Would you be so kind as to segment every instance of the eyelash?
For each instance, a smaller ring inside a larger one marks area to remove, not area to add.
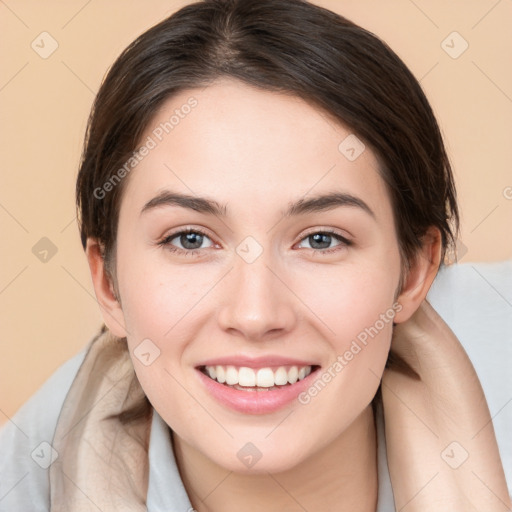
[[[158,245],[164,247],[171,252],[184,255],[190,257],[199,256],[199,253],[204,249],[183,249],[173,246],[170,242],[179,236],[192,233],[201,235],[211,239],[211,237],[205,232],[197,228],[192,229],[186,229],[175,232],[167,236],[157,243]],[[328,255],[341,249],[352,246],[353,242],[332,230],[324,229],[325,230],[312,231],[304,235],[299,242],[301,242],[311,236],[317,234],[323,234],[330,235],[341,243],[329,249],[322,249],[306,248],[307,250],[312,251],[316,254],[324,255]]]

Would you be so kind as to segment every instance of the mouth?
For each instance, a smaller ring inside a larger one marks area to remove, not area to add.
[[[317,365],[287,365],[253,368],[245,366],[223,365],[204,365],[196,368],[206,376],[217,383],[235,390],[249,392],[266,392],[290,388],[298,382],[303,380],[321,367]]]

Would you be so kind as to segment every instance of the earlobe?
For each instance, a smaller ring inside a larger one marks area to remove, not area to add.
[[[440,264],[441,250],[442,246],[441,241],[441,234],[438,228],[430,227],[427,231],[423,238],[423,243],[409,269],[405,278],[403,286],[397,301],[403,308],[395,315],[394,324],[402,323],[408,320],[417,309],[425,298],[436,275]]]
[[[126,337],[126,331],[123,312],[119,301],[116,295],[112,281],[105,268],[105,264],[100,245],[97,240],[88,237],[86,248],[86,252],[96,297],[105,323],[111,332],[116,336],[121,338]]]

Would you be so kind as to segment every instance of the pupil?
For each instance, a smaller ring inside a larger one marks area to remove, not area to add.
[[[331,241],[331,236],[327,234],[314,234],[309,237],[310,239],[310,244],[312,248],[321,248],[321,249],[330,247],[329,246]]]
[[[181,235],[180,240],[183,247],[189,249],[195,249],[199,248],[202,244],[203,239],[203,235],[196,233],[187,233]]]

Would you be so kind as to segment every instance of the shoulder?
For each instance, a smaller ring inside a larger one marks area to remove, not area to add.
[[[49,510],[49,499],[48,468],[55,454],[51,446],[59,414],[70,386],[84,358],[88,347],[86,348],[58,368],[42,386],[0,430],[0,511],[24,510],[45,511]]]
[[[487,399],[509,487],[512,485],[512,438],[509,433],[512,428],[512,378],[510,371],[512,364],[512,260],[492,263],[466,263],[453,265],[441,269],[428,295],[429,301],[442,317],[458,338],[469,356],[478,375]]]

